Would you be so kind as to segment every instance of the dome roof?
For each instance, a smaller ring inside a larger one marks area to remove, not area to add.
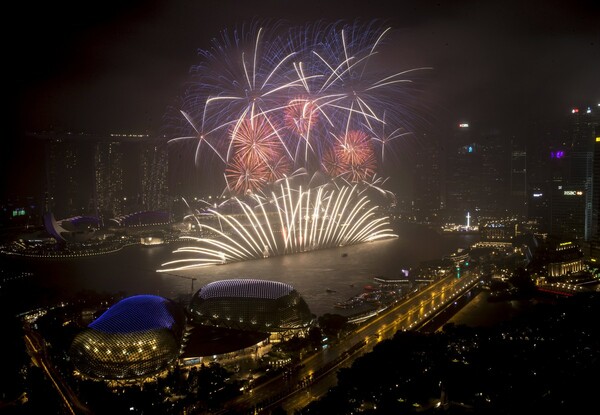
[[[159,296],[149,295],[138,295],[123,299],[111,307],[97,319],[90,324],[89,328],[107,333],[124,333],[153,330],[156,329],[173,329],[175,324],[174,307],[172,301]]]
[[[305,301],[291,285],[282,282],[254,279],[230,279],[210,283],[198,290],[191,300],[189,309],[193,321],[199,324],[220,326],[244,330],[263,332],[285,332],[291,330],[303,330],[309,327],[314,318]]]
[[[81,373],[93,377],[109,379],[129,379],[142,377],[163,370],[178,357],[186,321],[185,311],[178,304],[165,298],[151,295],[139,295],[126,298],[115,304],[75,336],[70,348],[69,354],[75,366]]]
[[[280,282],[255,279],[230,279],[226,280],[216,281],[208,284],[202,288],[197,295],[203,299],[232,297],[237,298],[277,299],[285,296],[291,293],[294,289],[291,285]]]

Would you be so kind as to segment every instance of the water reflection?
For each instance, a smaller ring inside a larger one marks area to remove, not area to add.
[[[416,267],[421,261],[440,258],[460,247],[466,247],[479,240],[477,235],[446,236],[438,234],[432,229],[412,224],[398,224],[397,231],[399,238],[305,253],[249,261],[169,273],[156,273],[162,263],[174,259],[176,244],[157,246],[132,246],[115,253],[101,256],[66,260],[52,260],[8,259],[11,267],[34,272],[26,287],[15,287],[10,299],[31,302],[71,295],[85,289],[107,292],[123,292],[127,295],[147,293],[178,299],[190,296],[192,292],[192,281],[188,278],[197,278],[193,283],[193,291],[212,281],[230,278],[252,278],[277,280],[293,285],[305,299],[314,313],[319,315],[329,312],[340,312],[333,306],[363,291],[364,285],[373,284],[373,276],[398,276],[402,268]]]

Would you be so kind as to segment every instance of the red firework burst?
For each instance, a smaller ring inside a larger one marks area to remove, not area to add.
[[[227,165],[225,174],[229,189],[234,193],[239,195],[257,191],[263,188],[268,182],[270,171],[267,164],[260,161],[256,162],[251,162],[247,159],[235,155]]]
[[[343,173],[343,167],[340,162],[339,157],[338,159],[336,152],[332,149],[328,149],[330,150],[326,151],[322,158],[322,163],[323,167],[328,174],[332,177],[336,177]]]
[[[274,182],[282,178],[290,173],[291,169],[291,165],[289,157],[284,154],[279,156],[275,159],[270,161],[268,165],[269,174],[267,175],[266,180],[270,183]]]
[[[318,118],[317,106],[311,101],[305,98],[298,98],[291,100],[285,108],[284,113],[284,124],[291,130],[298,133],[302,137],[306,138],[312,127],[316,125]]]
[[[232,132],[231,140],[233,149],[233,158],[237,157],[243,159],[249,166],[258,163],[268,164],[272,160],[277,159],[283,151],[283,146],[279,139],[277,132],[265,116],[255,116],[257,117],[244,119]]]
[[[376,160],[372,146],[367,135],[363,131],[354,130],[349,132],[339,139],[334,148],[335,155],[339,161],[342,175],[351,182],[356,182],[370,178],[374,175],[376,168]]]

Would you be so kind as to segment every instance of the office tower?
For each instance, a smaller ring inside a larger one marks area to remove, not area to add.
[[[439,144],[435,142],[425,142],[416,152],[415,159],[413,196],[414,194],[414,210],[423,218],[430,218],[440,212],[441,205],[441,179],[440,174],[441,164]]]
[[[527,211],[527,154],[525,144],[514,140],[511,144],[510,171],[510,212],[517,215],[522,218],[526,217]]]
[[[590,258],[597,266],[600,265],[600,124],[597,124],[594,129],[593,173],[592,180],[592,215],[590,241]],[[600,103],[597,109],[600,110]]]
[[[550,173],[552,178],[550,216],[551,214],[551,233],[581,240],[588,240],[592,237],[593,219],[592,201],[593,197],[593,155],[595,139],[595,128],[598,124],[598,109],[588,107],[584,109],[574,108],[570,112],[563,135],[562,145],[564,149],[556,150],[549,154],[556,160],[561,159],[565,160],[561,166],[553,166]]]
[[[444,167],[444,199],[448,216],[456,218],[463,218],[466,212],[478,212],[485,215],[504,215],[508,209],[510,185],[510,153],[505,136],[495,129],[481,129],[465,123],[461,123],[449,138],[444,153],[445,162]]]

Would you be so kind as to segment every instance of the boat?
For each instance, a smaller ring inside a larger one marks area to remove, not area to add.
[[[328,288],[327,287],[326,292],[330,293],[334,293],[337,291]]]
[[[347,253],[344,253],[340,256],[345,257],[349,256],[348,255]]]

